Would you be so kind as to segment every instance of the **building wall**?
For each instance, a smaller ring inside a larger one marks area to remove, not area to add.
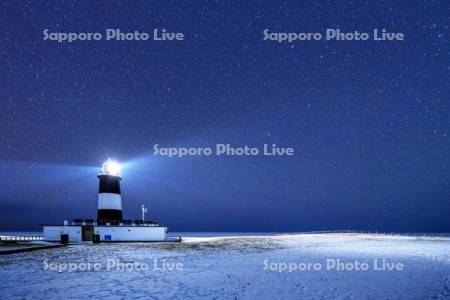
[[[100,234],[100,241],[165,241],[167,238],[167,227],[157,227],[135,226],[95,226],[94,230],[94,234]]]
[[[68,234],[69,236],[69,243],[81,242],[82,238],[81,232],[82,232],[81,226],[44,226],[43,229],[44,240],[47,241],[60,241],[61,239],[61,234]]]

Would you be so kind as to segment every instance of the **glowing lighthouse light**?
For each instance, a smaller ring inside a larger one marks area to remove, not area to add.
[[[102,170],[103,174],[107,175],[120,176],[121,168],[120,164],[110,159],[107,160],[107,161],[103,163]]]

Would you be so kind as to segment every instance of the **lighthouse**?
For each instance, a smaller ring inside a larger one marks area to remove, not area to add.
[[[155,221],[144,219],[147,210],[142,204],[142,219],[138,220],[127,220],[123,218],[121,191],[120,185],[121,181],[121,165],[109,158],[102,166],[101,170],[97,175],[99,182],[97,220],[83,218],[73,219],[73,223],[65,220],[63,225],[44,225],[43,231],[44,241],[59,241],[63,243],[97,242],[158,242],[181,241],[181,239],[168,237],[168,228],[160,225]]]
[[[98,175],[99,183],[98,202],[97,219],[98,223],[113,222],[117,222],[123,220],[122,205],[120,186],[121,176],[120,171],[120,165],[109,158],[107,161],[103,163],[102,170]]]

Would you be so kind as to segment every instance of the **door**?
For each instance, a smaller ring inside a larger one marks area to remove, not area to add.
[[[91,225],[83,225],[82,228],[82,241],[93,241],[93,239],[94,227]]]

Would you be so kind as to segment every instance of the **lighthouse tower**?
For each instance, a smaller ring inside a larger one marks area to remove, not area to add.
[[[122,205],[120,186],[121,175],[120,172],[120,165],[109,158],[102,166],[102,172],[98,174],[99,182],[98,207],[97,216],[97,223],[115,222],[123,220]]]

